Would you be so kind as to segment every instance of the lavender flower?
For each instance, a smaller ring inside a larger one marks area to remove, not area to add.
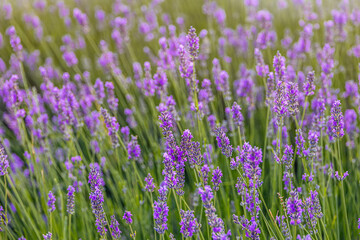
[[[72,215],[73,214],[75,213],[75,198],[74,194],[75,192],[75,188],[71,185],[70,184],[68,188],[67,191],[68,189],[67,198],[67,213]]]
[[[141,150],[137,140],[137,137],[133,136],[132,136],[130,141],[129,142],[127,146],[128,155],[128,159],[130,160],[133,159],[139,159],[141,154]]]
[[[309,96],[314,95],[315,88],[314,81],[315,76],[313,75],[315,75],[314,71],[310,71],[308,74],[306,80],[308,81],[305,84],[304,88],[305,92],[305,96]]]
[[[160,127],[165,138],[166,142],[166,146],[169,148],[174,149],[176,145],[175,139],[173,134],[172,129],[174,126],[174,122],[173,117],[171,113],[167,111],[164,112],[163,111],[159,117],[160,123]]]
[[[8,172],[7,170],[9,166],[8,157],[6,154],[6,152],[4,147],[0,142],[0,176],[3,176],[7,174]]]
[[[116,112],[118,107],[118,100],[115,96],[114,90],[114,86],[112,82],[106,82],[105,85],[106,90],[107,88],[108,99],[107,101],[109,105],[109,107],[112,111]]]
[[[239,127],[241,128],[243,127],[243,123],[244,119],[242,113],[241,114],[241,109],[240,105],[239,105],[235,102],[234,102],[231,110],[233,114],[232,116],[233,118],[234,123]]]
[[[222,129],[223,128],[217,127],[215,130],[216,140],[217,138],[217,144],[220,149],[221,147],[222,154],[226,156],[227,157],[231,157],[233,149],[232,144],[231,146],[229,138],[226,135]]]
[[[286,239],[284,240],[290,240],[292,239],[290,231],[287,224],[285,216],[276,216],[276,220],[280,226],[281,230],[282,233],[284,238]]]
[[[200,147],[200,143],[198,142],[193,142],[192,139],[193,137],[190,131],[191,130],[185,129],[181,138],[181,142],[180,144],[182,153],[186,156],[190,164],[191,168],[194,168],[195,165],[199,165],[202,163],[202,159]]]
[[[285,82],[279,81],[278,82],[276,86],[275,96],[274,100],[273,111],[276,115],[277,117],[277,122],[280,126],[282,124],[283,118],[287,114],[288,110],[288,106],[289,104],[288,102],[289,98],[287,93],[286,84]]]
[[[169,229],[168,228],[167,225],[167,221],[168,213],[169,209],[165,201],[155,201],[154,204],[154,217],[156,225],[155,230],[160,234],[164,234],[165,230]]]
[[[223,174],[222,173],[219,167],[218,167],[214,170],[213,171],[212,175],[213,175],[212,179],[213,185],[213,189],[214,191],[218,191],[219,189],[220,184],[222,183],[221,178]]]
[[[104,185],[104,181],[102,177],[101,170],[100,172],[100,167],[97,165],[90,165],[90,170],[88,178],[89,179],[88,182],[90,185],[90,189],[91,191],[95,191],[96,189],[97,188],[101,190],[103,190],[102,189]]]
[[[202,179],[202,181],[205,185],[207,184],[209,172],[210,170],[207,164],[203,164],[205,165],[201,168],[201,170],[199,174]]]
[[[154,229],[160,234],[164,234],[167,229],[168,229],[167,225],[169,208],[166,201],[167,201],[167,195],[168,191],[167,182],[163,181],[158,190],[159,194],[158,201],[154,201],[154,210],[153,215],[155,222],[155,227]]]
[[[345,125],[346,133],[348,134],[349,138],[349,142],[347,142],[347,145],[352,148],[356,147],[354,141],[359,132],[359,128],[357,126],[357,115],[354,109],[347,109],[345,112]]]
[[[118,226],[119,226],[119,224],[115,217],[115,215],[112,215],[111,218],[110,229],[111,227],[111,234],[114,239],[120,239],[122,231],[121,233],[121,231]]]
[[[187,52],[184,46],[180,44],[178,48],[179,62],[179,71],[182,78],[191,78],[193,73],[193,64],[190,60]]]
[[[49,210],[50,213],[54,211],[55,211],[56,207],[55,206],[56,199],[52,192],[50,191],[49,190],[48,197],[48,201],[47,203]]]
[[[305,205],[304,203],[306,213],[304,213],[305,222],[308,227],[309,231],[311,234],[315,234],[317,231],[316,227],[318,219],[322,218],[323,214],[322,214],[320,202],[318,198],[318,194],[316,190],[312,191],[310,191],[310,195],[305,201]]]
[[[315,157],[317,152],[319,148],[318,144],[319,138],[319,133],[314,131],[309,131],[308,137],[309,141],[309,150],[307,151],[309,156],[312,158],[314,158]]]
[[[262,184],[260,180],[261,172],[260,164],[262,161],[262,150],[256,147],[252,147],[249,143],[245,142],[243,146],[242,150],[238,149],[240,153],[240,161],[242,164],[244,173],[244,177],[248,177],[250,181],[249,180],[250,187],[258,187]]]
[[[148,174],[144,181],[146,182],[146,184],[145,189],[149,192],[153,192],[155,188],[155,184],[153,183],[153,179],[150,173],[148,173]]]
[[[13,49],[13,50],[16,54],[19,61],[22,61],[23,59],[23,55],[22,51],[23,47],[21,43],[21,40],[16,33],[15,27],[14,26],[10,26],[6,31],[6,34],[9,36],[10,40],[10,44]]]
[[[341,105],[340,101],[336,100],[333,104],[331,110],[331,114],[328,125],[329,127],[329,136],[335,138],[339,138],[343,137],[344,133],[344,126],[343,115],[341,111]]]
[[[282,56],[279,51],[278,51],[276,55],[274,57],[273,61],[273,65],[275,72],[276,80],[281,82],[285,80],[286,71],[285,62],[285,57]]]
[[[199,38],[196,34],[196,29],[191,26],[189,30],[187,37],[186,35],[188,49],[189,53],[191,56],[191,61],[195,61],[197,59],[199,50]]]
[[[101,109],[101,113],[104,119],[106,126],[108,130],[108,134],[110,137],[113,148],[120,146],[119,141],[117,134],[117,130],[118,131],[120,126],[119,125],[115,117],[111,117],[106,109],[102,108]]]
[[[213,198],[214,198],[214,196],[211,190],[211,187],[209,185],[205,185],[205,187],[203,188],[199,188],[199,193],[203,202],[205,207],[209,207]]]
[[[288,101],[287,99],[288,107],[288,114],[291,116],[295,116],[299,111],[298,90],[298,88],[297,83],[289,82],[287,84],[287,95]]]
[[[269,71],[269,66],[264,63],[263,55],[262,55],[261,51],[257,48],[255,48],[254,52],[256,63],[256,68],[257,74],[261,77],[266,77],[268,75]]]
[[[212,202],[212,200],[214,197],[210,186],[205,184],[204,188],[199,188],[199,193],[203,203],[205,210],[206,208],[205,213],[207,217],[208,223],[212,229],[213,233],[212,234],[212,238],[214,239],[218,239],[218,240],[222,239],[226,240],[231,238],[230,237],[231,234],[230,229],[226,234],[225,232],[225,228],[223,220],[217,216],[215,207],[214,206]]]
[[[303,208],[303,204],[301,199],[299,199],[298,194],[295,190],[292,190],[290,193],[290,197],[288,198],[286,203],[287,207],[287,213],[290,218],[290,224],[292,225],[296,225],[301,224],[302,218]]]
[[[343,181],[348,175],[349,177],[349,175],[348,171],[344,172],[343,176],[340,175],[338,171],[335,171],[335,175],[334,173],[335,178],[339,181]]]
[[[261,232],[259,228],[258,223],[253,216],[250,221],[243,216],[240,217],[240,218],[234,214],[233,216],[233,220],[235,224],[241,225],[242,229],[245,230],[246,237],[247,237],[250,239],[259,240],[260,238],[259,236]]]
[[[188,210],[189,211],[185,211],[181,209],[180,212],[181,219],[180,224],[181,228],[180,229],[180,233],[182,233],[185,238],[190,238],[196,233],[199,231],[199,223],[198,225],[197,220],[194,216],[194,211]]]
[[[82,27],[84,32],[86,33],[89,29],[88,26],[88,22],[87,15],[80,10],[81,9],[75,8],[73,11],[73,15],[76,19],[81,27]]]
[[[304,157],[308,154],[307,153],[305,146],[305,140],[303,136],[302,130],[301,129],[297,129],[296,132],[296,136],[295,138],[297,150],[297,155],[299,155],[300,157]]]
[[[53,233],[49,232],[45,234],[43,234],[43,236],[44,240],[52,240],[52,234]]]
[[[291,183],[291,178],[293,177],[293,173],[292,175],[291,171],[293,159],[293,153],[294,153],[291,145],[285,145],[285,149],[283,153],[282,157],[280,160],[276,155],[276,159],[278,162],[279,163],[283,164],[285,168],[283,176],[284,185],[285,185],[284,189],[288,191],[292,190],[293,186]]]
[[[192,144],[192,141],[191,141],[193,137],[189,129],[185,129],[181,137],[181,144],[180,142],[181,150],[185,153],[183,154],[188,155],[188,151],[189,151]]]
[[[6,227],[8,223],[7,217],[5,213],[4,209],[0,204],[0,232],[4,231],[4,227]]]
[[[102,191],[96,186],[94,190],[90,193],[89,198],[91,202],[91,205],[92,211],[95,216],[95,224],[97,228],[97,232],[101,235],[100,236],[102,240],[105,236],[107,231],[106,227],[107,223],[104,210],[103,208],[104,198]]]
[[[132,219],[132,215],[130,211],[125,211],[125,212],[123,216],[124,221],[125,220],[127,224],[132,224],[133,220]]]
[[[151,66],[149,62],[145,62],[144,64],[144,68],[145,74],[143,81],[143,86],[144,92],[146,96],[153,96],[155,92],[155,88],[154,81],[151,74]]]

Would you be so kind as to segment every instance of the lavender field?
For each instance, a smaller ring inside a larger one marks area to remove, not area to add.
[[[198,240],[262,239],[283,240],[360,239],[360,140],[359,135],[360,93],[360,0],[0,0],[0,240],[32,240],[105,239]]]

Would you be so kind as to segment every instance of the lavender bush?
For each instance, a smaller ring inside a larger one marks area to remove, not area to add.
[[[360,239],[360,209],[357,204],[360,197],[360,145],[358,116],[360,109],[360,2],[356,0],[228,0],[224,1],[154,0],[79,0],[73,1],[51,0],[1,0],[0,8],[0,239],[88,239],[219,239]]]

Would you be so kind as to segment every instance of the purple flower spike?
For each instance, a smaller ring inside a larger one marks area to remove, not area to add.
[[[306,149],[305,146],[305,140],[303,136],[302,130],[301,129],[297,129],[296,131],[296,135],[295,139],[297,148],[297,155],[300,155],[298,156],[303,157],[307,155]]]
[[[199,223],[198,225],[197,220],[194,216],[194,211],[188,210],[189,211],[180,210],[181,219],[180,223],[180,227],[181,225],[180,231],[184,237],[185,238],[190,238],[196,233],[199,231]]]
[[[103,194],[100,188],[95,186],[95,190],[90,193],[89,198],[91,202],[91,206],[93,214],[95,215],[95,224],[97,228],[97,231],[100,235],[102,239],[106,234],[107,230],[106,226],[107,224],[105,213],[103,208],[104,198]]]
[[[348,175],[349,177],[349,175],[348,171],[344,172],[343,176],[340,175],[338,171],[335,171],[335,175],[334,173],[335,178],[339,181],[343,181]]]
[[[304,88],[305,92],[305,96],[309,96],[314,95],[315,87],[314,83],[315,77],[315,73],[314,71],[310,71],[308,74],[306,80],[308,81],[305,84]]]
[[[5,149],[1,143],[0,144],[0,176],[3,176],[7,174],[8,172],[7,170],[9,166],[8,157],[6,154],[6,153]]]
[[[213,189],[214,191],[218,191],[221,183],[222,183],[221,178],[223,176],[222,172],[218,166],[213,172],[212,183],[213,181]]]
[[[208,221],[208,223],[212,229],[213,232],[212,237],[214,239],[222,239],[226,240],[230,239],[231,232],[230,231],[226,233],[225,232],[225,228],[223,220],[217,216],[215,207],[214,206],[212,202],[212,201],[214,197],[211,187],[209,185],[205,185],[204,188],[199,188],[199,193],[205,209],[205,213],[207,217]]]
[[[67,197],[67,210],[68,214],[74,214],[75,212],[75,189],[74,187],[70,185],[67,190],[68,190]]]
[[[123,216],[124,221],[125,220],[127,224],[132,224],[133,220],[132,219],[132,215],[130,211],[125,211],[125,212]]]
[[[119,141],[117,134],[117,130],[118,131],[120,126],[119,125],[115,117],[111,117],[107,110],[103,108],[101,108],[101,113],[104,119],[106,126],[108,130],[108,134],[110,137],[113,148],[120,146]]]
[[[256,70],[259,76],[262,77],[266,77],[268,75],[269,71],[269,66],[264,63],[263,55],[262,55],[261,51],[257,48],[255,48],[254,53],[256,61]]]
[[[141,154],[141,151],[139,143],[138,145],[137,137],[133,136],[132,136],[130,141],[129,142],[127,146],[128,155],[128,159],[131,160],[131,159],[138,160],[140,158]]]
[[[285,79],[286,72],[285,61],[285,57],[282,56],[279,51],[278,51],[276,55],[274,57],[273,61],[273,65],[275,72],[276,80],[279,81],[284,81]]]
[[[148,173],[147,177],[145,179],[146,185],[145,187],[146,191],[150,192],[154,192],[155,186],[154,182],[153,184],[153,179],[150,173]]]
[[[55,211],[56,207],[55,206],[56,199],[52,192],[50,191],[48,194],[48,203],[47,203],[49,210],[50,213],[54,211]]]
[[[154,214],[155,224],[156,222],[155,230],[160,234],[164,234],[166,229],[168,229],[167,224],[167,220],[169,209],[166,203],[166,201],[155,201],[154,204]]]
[[[226,135],[222,128],[219,127],[215,129],[215,133],[217,141],[217,144],[220,149],[221,147],[222,154],[226,156],[227,157],[231,157],[233,149],[232,144],[231,146],[229,138]]]
[[[343,115],[341,111],[341,104],[339,100],[336,100],[333,104],[331,110],[331,115],[328,123],[329,129],[329,136],[333,138],[339,138],[343,137],[344,133],[344,124]]]
[[[168,227],[167,225],[169,208],[167,204],[167,198],[168,188],[167,184],[169,184],[165,181],[161,183],[158,191],[159,193],[158,201],[154,201],[154,209],[153,216],[155,220],[155,230],[160,234],[164,234]]]
[[[314,191],[310,191],[310,195],[305,201],[305,208],[306,214],[304,214],[305,222],[311,234],[313,234],[317,233],[317,229],[316,227],[318,220],[319,219],[323,217],[323,212],[322,214],[320,202],[318,197],[318,193],[315,189]]]
[[[4,231],[4,227],[6,227],[8,223],[8,220],[6,215],[5,212],[4,208],[0,205],[0,232],[3,232]]]
[[[231,110],[233,114],[232,116],[233,118],[234,123],[239,127],[241,128],[243,127],[243,123],[244,119],[242,113],[241,114],[241,109],[240,105],[239,105],[235,102],[234,102]]]
[[[119,224],[115,217],[115,215],[112,215],[111,218],[110,229],[111,227],[111,234],[113,238],[117,240],[120,239],[122,231],[121,233],[121,231],[118,226],[119,226]]]
[[[43,234],[43,236],[44,240],[52,240],[52,233],[48,232],[49,233]]]
[[[186,35],[188,49],[189,53],[191,56],[191,61],[195,61],[197,59],[199,50],[199,37],[197,36],[195,28],[191,27],[190,27],[189,31],[187,37]]]
[[[292,225],[296,225],[301,224],[301,220],[303,211],[303,204],[301,199],[299,199],[298,194],[295,190],[293,190],[290,192],[290,196],[287,200],[287,211],[288,215],[290,218],[290,224]]]

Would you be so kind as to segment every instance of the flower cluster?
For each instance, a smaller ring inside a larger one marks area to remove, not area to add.
[[[167,204],[167,198],[168,188],[166,184],[166,182],[163,182],[158,191],[159,195],[158,200],[154,202],[154,211],[153,216],[155,220],[155,230],[160,234],[164,234],[165,232],[168,228],[167,224],[169,211],[169,208]]]

